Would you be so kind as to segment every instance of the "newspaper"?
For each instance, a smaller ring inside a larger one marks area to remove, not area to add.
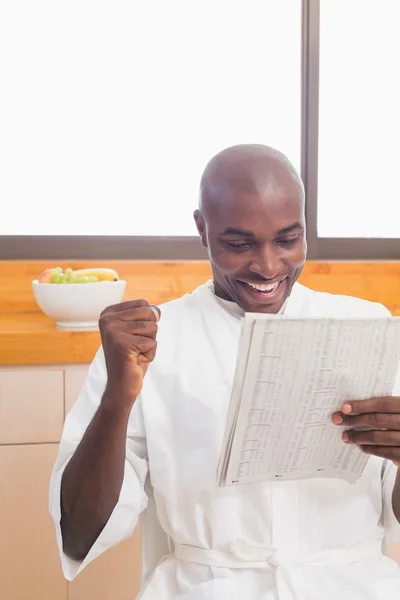
[[[275,315],[245,314],[230,405],[218,470],[219,486],[227,486],[254,482],[321,477],[337,477],[354,483],[362,474],[369,457],[354,445],[346,445],[341,438],[343,428],[332,424],[331,417],[346,401],[364,399],[392,394],[400,359],[400,317],[372,319],[298,318]]]

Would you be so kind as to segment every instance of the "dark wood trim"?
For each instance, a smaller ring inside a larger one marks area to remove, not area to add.
[[[319,260],[400,260],[400,239],[378,238],[373,238],[369,239],[363,238],[318,238],[318,244],[317,251]]]
[[[319,16],[320,4],[319,0],[303,0],[302,19],[302,105],[301,109],[302,119],[302,161],[301,172],[306,194],[306,211],[308,258],[313,259],[318,258],[318,243],[317,222],[318,200],[318,125],[319,89]]]
[[[86,259],[135,260],[207,260],[207,253],[200,243],[199,238],[194,236],[180,237],[172,237],[104,236],[0,236],[0,260],[11,260],[74,259]]]

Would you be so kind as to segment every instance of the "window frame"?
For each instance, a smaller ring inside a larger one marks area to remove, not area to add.
[[[302,0],[301,95],[301,175],[306,189],[306,211],[308,259],[317,260],[393,260],[400,259],[400,239],[359,238],[319,238],[317,231],[318,197],[318,136],[320,0]],[[197,236],[34,236],[4,236],[0,237],[0,259],[7,260],[78,259],[161,260],[204,260],[208,257]]]
[[[320,0],[304,0],[303,5],[303,28],[302,32],[303,46],[302,61],[303,65],[302,84],[303,101],[302,112],[302,175],[306,191],[306,213],[308,252],[308,258],[315,260],[400,260],[400,238],[322,238],[318,236],[317,226],[318,218],[318,134],[319,112],[319,80]]]

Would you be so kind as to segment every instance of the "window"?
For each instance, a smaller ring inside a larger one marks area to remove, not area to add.
[[[3,92],[0,98],[0,160],[2,167],[0,194],[4,208],[0,226],[1,236],[168,236],[196,236],[192,214],[197,202],[197,190],[202,170],[211,156],[228,145],[245,142],[261,142],[280,148],[300,169],[301,89],[301,0],[147,0],[117,0],[105,3],[94,0],[71,0],[62,3],[51,0],[11,0],[0,9],[0,76]],[[13,239],[3,237],[3,250]]]
[[[337,244],[329,242],[327,254],[335,253],[339,257],[344,253],[348,259],[353,254],[379,258],[382,253],[388,258],[400,257],[400,193],[398,183],[400,124],[400,88],[398,81],[400,46],[398,27],[400,20],[400,4],[398,0],[324,0],[320,6],[318,187],[318,210],[317,229],[319,241],[319,255],[324,252],[324,238],[336,238]],[[374,244],[373,239],[380,239],[379,243]]]
[[[112,3],[78,0],[60,3],[52,0],[9,0],[0,6],[0,79],[4,92],[0,96],[0,196],[3,209],[0,224],[0,258],[204,258],[192,218],[202,169],[216,152],[234,143],[255,142],[270,144],[284,151],[302,174],[305,183],[309,259],[400,259],[399,217],[400,200],[397,182],[397,147],[400,136],[400,89],[398,82],[400,0],[168,0],[116,0]]]

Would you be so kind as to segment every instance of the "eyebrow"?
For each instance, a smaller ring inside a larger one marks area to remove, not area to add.
[[[226,228],[222,233],[222,235],[235,235],[249,237],[254,235],[251,232],[234,228]]]
[[[254,234],[248,231],[234,228],[226,228],[221,235],[236,235],[246,237],[253,237]],[[289,233],[297,229],[303,229],[302,225],[298,222],[296,222],[291,225],[278,231],[276,235],[284,235]]]
[[[297,229],[303,229],[302,225],[298,222],[296,222],[289,226],[278,231],[278,235],[284,235],[289,233]]]

